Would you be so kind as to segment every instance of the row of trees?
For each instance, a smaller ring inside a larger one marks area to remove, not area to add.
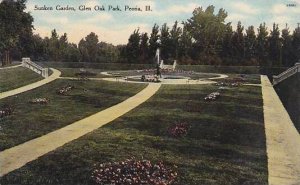
[[[26,0],[3,0],[0,4],[0,55],[3,65],[7,64],[13,59],[19,59],[24,56],[30,57],[34,60],[70,62],[118,62],[141,63],[152,63],[157,48],[161,48],[161,58],[167,62],[176,59],[179,63],[200,64],[227,65],[251,65],[274,66],[291,66],[300,59],[300,28],[298,27],[291,33],[287,27],[281,31],[274,22],[273,28],[269,31],[265,24],[261,24],[257,29],[257,34],[253,25],[245,29],[239,21],[236,28],[233,30],[231,23],[226,23],[227,12],[222,8],[215,14],[213,5],[204,9],[200,7],[195,9],[191,18],[180,24],[177,21],[170,27],[166,24],[159,26],[155,24],[152,29],[151,33],[141,33],[138,28],[131,34],[126,45],[114,46],[105,42],[101,42],[96,34],[92,32],[84,38],[77,44],[70,43],[66,33],[60,36],[53,30],[50,37],[41,38],[39,35],[33,34],[33,17],[28,13],[24,12]]]
[[[123,52],[123,57],[127,58],[129,62],[145,62],[153,57],[156,49],[160,47],[162,59],[167,61],[176,59],[183,63],[205,64],[242,65],[282,66],[291,66],[300,59],[300,28],[298,27],[291,34],[288,26],[280,31],[278,25],[274,23],[272,28],[269,33],[265,23],[261,24],[257,29],[257,35],[254,26],[249,26],[246,30],[239,21],[235,30],[233,30],[231,23],[224,22],[227,16],[225,9],[220,9],[217,14],[214,14],[214,6],[208,6],[205,10],[200,7],[194,10],[192,17],[186,21],[179,28],[177,20],[171,28],[165,23],[160,28],[155,24],[149,37],[147,33],[140,33],[138,29],[133,32],[129,38],[126,48],[126,52]]]

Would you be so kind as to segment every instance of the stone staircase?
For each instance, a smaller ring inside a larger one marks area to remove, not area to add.
[[[293,75],[299,72],[300,72],[300,63],[296,63],[293,67],[290,68],[278,75],[274,75],[273,78],[273,85],[275,85],[279,83]]]
[[[35,63],[30,60],[30,58],[22,58],[22,66],[32,70],[33,71],[41,75],[45,78],[47,78],[49,76],[48,69],[49,68],[44,68]]]

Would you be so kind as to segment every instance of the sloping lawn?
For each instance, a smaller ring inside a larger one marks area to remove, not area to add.
[[[43,77],[38,74],[34,72],[29,69],[21,67],[16,67],[18,68],[6,69],[1,69],[0,72],[0,92],[3,92],[18,88],[24,86],[38,81],[43,79]]]
[[[263,119],[261,88],[245,86],[222,90],[221,95],[216,101],[206,102],[203,97],[219,88],[213,85],[191,86],[165,86],[161,87],[158,93],[147,102],[115,121],[52,152],[5,176],[0,180],[1,184],[26,184],[30,185],[49,184],[65,185],[74,184],[95,184],[91,178],[91,174],[94,168],[94,164],[119,161],[133,157],[140,160],[145,159],[155,162],[163,161],[172,168],[176,164],[178,175],[176,185],[200,185],[204,184],[241,185],[267,184],[268,175],[265,137]],[[175,123],[185,123],[189,125],[187,135],[182,137],[172,137],[168,131]]]
[[[11,147],[37,137],[45,134],[62,127],[114,105],[134,95],[145,87],[147,85],[137,84],[130,84],[99,81],[58,80],[33,90],[11,97],[0,100],[0,109],[10,106],[13,110],[12,115],[0,118],[0,151]],[[34,104],[28,102],[36,98],[45,98],[49,100],[49,104]],[[64,95],[60,95],[56,92],[65,86],[71,86],[75,87]]]

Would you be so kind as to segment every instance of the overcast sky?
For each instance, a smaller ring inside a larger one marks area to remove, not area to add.
[[[60,35],[66,32],[70,41],[76,43],[82,38],[91,32],[95,32],[99,36],[99,40],[115,44],[126,44],[129,36],[135,28],[140,28],[141,32],[146,32],[150,33],[152,26],[156,23],[159,25],[166,23],[171,27],[176,20],[180,22],[184,21],[191,17],[193,9],[200,6],[205,8],[209,5],[213,5],[216,7],[215,12],[219,11],[219,8],[223,8],[227,11],[229,15],[225,22],[232,22],[235,30],[237,21],[241,21],[244,26],[254,25],[257,28],[261,22],[266,22],[270,31],[273,22],[277,22],[282,30],[287,23],[292,31],[300,21],[300,0],[253,0],[249,1],[243,0],[50,0],[28,0],[27,5],[27,10],[31,13],[34,18],[34,22],[35,32],[43,36],[50,36],[51,30],[55,28]],[[96,5],[103,5],[107,8],[108,5],[119,6],[122,10],[126,4],[133,7],[139,6],[144,9],[145,5],[150,5],[153,12],[125,12],[124,10],[120,12],[104,11],[79,11],[78,8],[81,4],[92,8]],[[65,6],[69,5],[74,7],[77,11],[55,11],[57,5]],[[55,9],[51,11],[40,11],[34,10],[35,5],[40,6],[50,6]],[[293,4],[296,6],[287,7],[287,4]]]

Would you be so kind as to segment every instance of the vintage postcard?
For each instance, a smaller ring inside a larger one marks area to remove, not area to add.
[[[296,185],[300,183],[300,0],[292,0],[112,0],[0,0],[0,185],[267,185]]]

